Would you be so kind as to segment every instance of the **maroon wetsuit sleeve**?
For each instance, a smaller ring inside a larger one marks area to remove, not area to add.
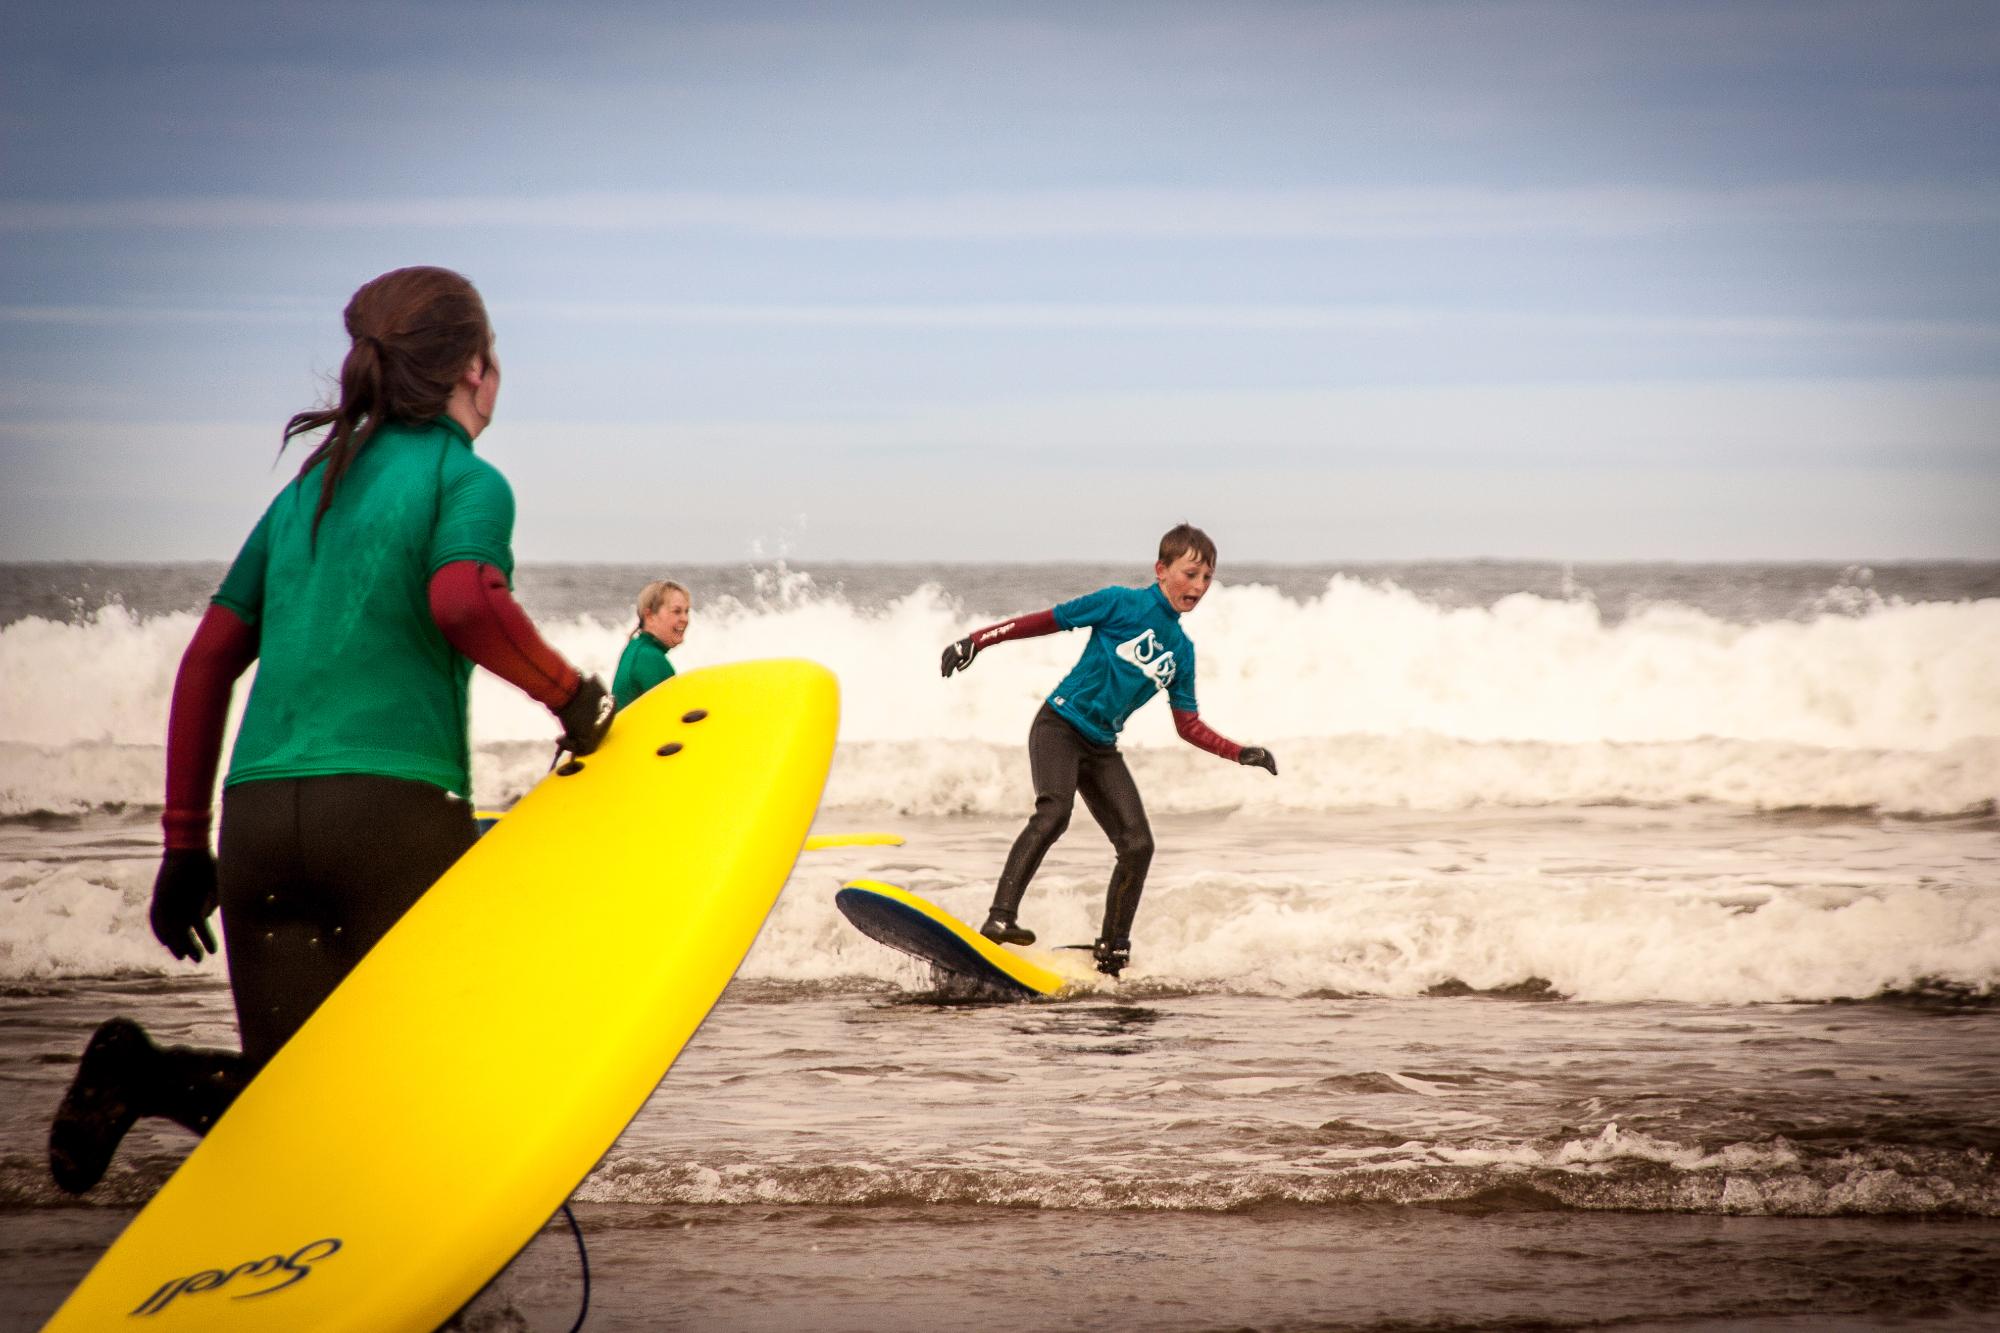
[[[1197,713],[1174,710],[1173,715],[1178,735],[1188,743],[1232,762],[1239,762],[1243,747],[1219,734],[1202,722]]]
[[[1005,641],[1043,636],[1056,632],[1062,628],[1056,621],[1053,610],[1043,610],[1014,618],[973,632],[971,636],[975,652]]]
[[[526,614],[512,596],[504,573],[488,563],[468,560],[446,563],[433,574],[428,587],[431,616],[451,646],[477,664],[519,688],[551,710],[559,709],[574,697],[580,680],[578,672],[541,637]]]
[[[172,698],[167,740],[166,807],[162,820],[166,847],[174,850],[208,847],[215,782],[234,684],[259,655],[259,632],[226,606],[210,605],[180,662]]]

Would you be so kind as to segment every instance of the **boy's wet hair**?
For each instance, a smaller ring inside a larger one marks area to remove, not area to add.
[[[1184,556],[1192,554],[1213,570],[1217,562],[1217,550],[1214,542],[1206,533],[1190,524],[1183,522],[1163,535],[1159,543],[1158,561],[1162,564],[1172,565]]]

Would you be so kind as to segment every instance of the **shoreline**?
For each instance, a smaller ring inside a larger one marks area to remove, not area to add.
[[[2000,1302],[2000,1219],[1755,1218],[1615,1213],[1482,1212],[1438,1207],[1264,1208],[1238,1214],[1087,1213],[957,1205],[826,1208],[801,1206],[576,1204],[592,1270],[588,1328],[602,1333],[689,1328],[731,1333],[807,1328],[833,1333],[911,1333],[1004,1321],[1024,1333],[1077,1329],[1211,1330],[1634,1327],[1876,1329],[1983,1329]],[[0,1330],[37,1327],[133,1213],[125,1208],[0,1209],[0,1252],[17,1256],[0,1300]],[[573,1237],[558,1217],[459,1318],[465,1330],[568,1327],[582,1292]]]

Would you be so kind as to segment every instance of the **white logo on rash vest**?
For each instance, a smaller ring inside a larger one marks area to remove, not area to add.
[[[1161,645],[1153,629],[1149,628],[1140,635],[1117,646],[1116,652],[1119,657],[1137,667],[1151,679],[1157,689],[1167,689],[1175,679],[1176,665],[1174,653]]]

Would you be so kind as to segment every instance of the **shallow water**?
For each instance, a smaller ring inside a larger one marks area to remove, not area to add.
[[[852,1207],[577,1205],[592,1275],[587,1329],[614,1331],[698,1329],[751,1333],[807,1328],[835,1333],[928,1333],[942,1327],[1018,1327],[1026,1333],[1106,1329],[1211,1330],[1622,1329],[1988,1330],[2000,1300],[2000,1229],[1988,1221],[1731,1218],[1363,1207],[1337,1214],[1282,1208],[1229,1214],[1085,1213],[955,1205]],[[70,1209],[58,1220],[0,1211],[0,1245],[20,1258],[0,1304],[0,1328],[32,1328],[123,1223],[124,1212]],[[565,1224],[555,1222],[465,1314],[465,1329],[568,1329],[584,1297],[575,1245]]]
[[[885,811],[837,811],[821,828],[900,825],[910,843],[805,856],[746,968],[643,1112],[577,1193],[596,1277],[592,1328],[923,1328],[979,1320],[997,1300],[1026,1328],[1378,1328],[1833,1318],[1838,1326],[1972,1326],[2000,1308],[2000,1012],[1970,975],[1884,989],[1881,959],[1991,947],[2000,933],[1978,910],[2000,837],[1984,820],[1922,822],[1615,808],[1454,815],[1378,812],[1305,822],[1212,816],[1180,824],[1158,862],[1127,979],[1112,986],[1060,953],[1076,985],[1048,1003],[991,1004],[938,992],[928,971],[845,928],[830,900],[844,878],[886,877],[971,914],[1012,828],[995,818],[900,820]],[[192,1143],[172,1126],[141,1126],[105,1184],[80,1205],[56,1197],[39,1161],[42,1129],[90,1027],[113,1011],[135,1014],[166,1041],[228,1042],[229,996],[213,965],[196,975],[17,978],[0,999],[0,1262],[22,1327],[47,1310]],[[151,853],[124,817],[7,825],[4,851],[15,866],[65,867],[112,900],[114,929],[135,934]],[[474,1311],[493,1326],[566,1327],[579,1291],[568,1233],[546,1231]],[[1060,845],[1027,903],[1050,940],[1090,934],[1108,853],[1087,827]],[[1867,980],[1848,1001],[1753,998],[1814,965]],[[1739,990],[1732,1000],[1559,998],[1623,975],[1636,985]],[[1873,972],[1848,958],[1843,913],[1867,914]],[[54,930],[15,888],[15,940]],[[1915,911],[1926,896],[1966,898],[1973,916]],[[1585,956],[1567,968],[1549,939],[1582,955],[1628,950],[1622,969]],[[1784,929],[1737,939],[1768,911]],[[1690,905],[1684,921],[1651,915],[1663,901]]]

